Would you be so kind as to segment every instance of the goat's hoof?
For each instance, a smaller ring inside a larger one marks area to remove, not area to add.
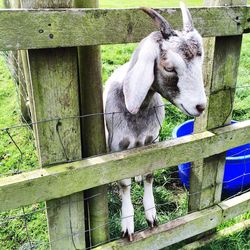
[[[148,225],[151,229],[158,226],[158,223],[156,219],[152,220],[154,221],[147,220],[147,223]]]
[[[123,230],[122,234],[122,238],[126,238],[126,236],[131,243],[133,240],[133,234],[128,233],[128,231],[127,229],[125,233]]]

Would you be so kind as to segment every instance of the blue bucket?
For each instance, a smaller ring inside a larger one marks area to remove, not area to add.
[[[222,193],[223,197],[228,197],[238,193],[249,188],[250,186],[250,144],[247,144],[231,149],[226,152],[226,157],[225,168]],[[193,133],[194,125],[194,120],[189,120],[174,129],[172,133],[173,138],[176,138],[191,134]],[[191,162],[185,163],[178,166],[179,174],[181,181],[186,188],[189,189],[189,184],[190,170]],[[236,123],[236,121],[232,121],[231,124]]]

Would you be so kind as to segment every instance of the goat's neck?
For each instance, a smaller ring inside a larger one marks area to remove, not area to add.
[[[150,89],[147,94],[146,97],[143,102],[141,106],[141,109],[146,109],[150,107],[152,105],[150,105],[152,102],[153,97],[155,93],[156,92],[152,89]]]

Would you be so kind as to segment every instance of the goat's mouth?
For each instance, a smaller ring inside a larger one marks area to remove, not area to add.
[[[201,115],[201,113],[193,114],[189,113],[186,108],[185,108],[183,104],[179,105],[181,106],[181,110],[187,115],[193,117],[197,117]]]

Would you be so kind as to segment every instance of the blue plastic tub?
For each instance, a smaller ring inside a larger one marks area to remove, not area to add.
[[[222,193],[224,197],[232,196],[233,195],[250,187],[250,143],[242,146],[237,147],[227,151],[226,156],[225,169],[223,183],[223,188]],[[194,120],[189,120],[179,126],[175,128],[172,134],[173,138],[181,137],[186,135],[193,134]],[[181,180],[185,187],[189,189],[189,183],[190,169],[191,163],[185,163],[178,166],[179,172],[179,176]],[[235,124],[235,121],[230,122]]]

